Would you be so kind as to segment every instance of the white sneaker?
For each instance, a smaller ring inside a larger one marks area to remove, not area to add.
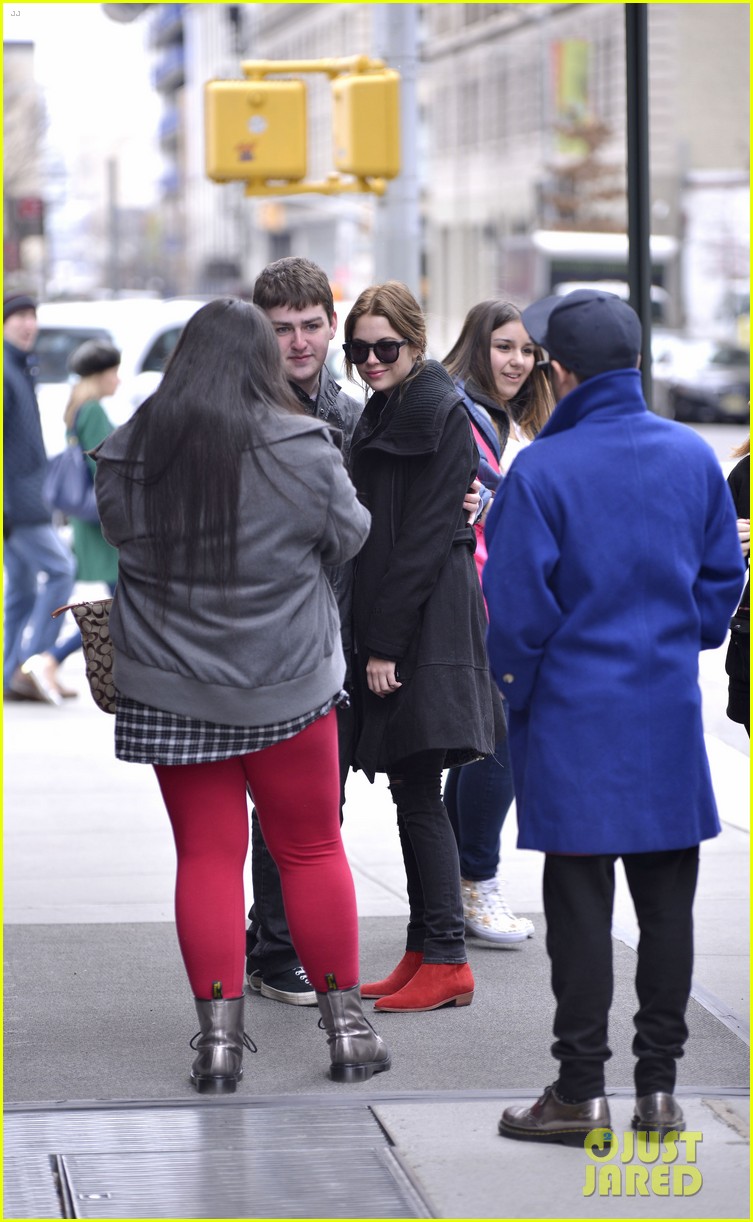
[[[461,890],[466,932],[487,941],[503,944],[511,944],[524,941],[533,934],[533,924],[526,918],[517,918],[510,910],[500,892],[497,878],[480,881],[461,880]]]

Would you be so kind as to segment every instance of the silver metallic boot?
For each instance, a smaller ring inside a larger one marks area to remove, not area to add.
[[[662,1141],[667,1133],[674,1130],[681,1131],[685,1128],[684,1115],[674,1095],[668,1092],[658,1091],[636,1098],[634,1114],[632,1120],[632,1128],[640,1132],[657,1132]]]
[[[373,1074],[388,1070],[392,1062],[387,1047],[364,1016],[359,985],[344,990],[334,989],[316,995],[321,1017],[321,1024],[327,1033],[331,1059],[330,1076],[332,1080],[340,1082],[352,1082],[368,1080]]]
[[[242,1064],[243,1046],[256,1053],[256,1047],[244,1031],[244,996],[236,998],[215,1000],[194,998],[195,1005],[201,1029],[190,1041],[190,1045],[198,1054],[193,1063],[190,1076],[197,1092],[233,1093],[243,1073]]]

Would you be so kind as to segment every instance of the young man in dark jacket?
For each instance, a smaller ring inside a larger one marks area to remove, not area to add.
[[[25,293],[15,293],[4,296],[3,319],[4,347],[4,563],[5,573],[4,614],[5,618],[3,687],[6,699],[31,699],[59,705],[60,693],[46,681],[40,655],[52,647],[58,632],[58,623],[51,618],[51,612],[67,601],[75,579],[75,560],[51,523],[51,513],[41,494],[47,463],[39,412],[29,358],[37,337],[36,302]],[[39,575],[44,575],[47,581],[39,583]]]
[[[352,437],[364,407],[342,390],[325,365],[329,346],[336,333],[337,322],[332,291],[326,275],[319,266],[303,257],[286,257],[270,264],[261,272],[254,285],[253,302],[267,313],[276,333],[289,383],[307,411],[341,432],[343,457],[347,463]],[[249,986],[268,998],[295,1005],[316,1005],[316,997],[290,940],[277,869],[265,844],[254,812],[252,816],[252,879],[254,903],[249,913],[246,968]],[[350,679],[353,566],[351,562],[329,572],[330,580],[338,603],[346,665],[346,689]],[[345,786],[353,751],[354,721],[351,707],[337,709],[341,778],[341,820]],[[471,520],[480,510],[477,480],[475,490],[469,493],[463,505]]]
[[[555,1005],[553,1056],[560,1062],[558,1079],[532,1107],[508,1107],[499,1122],[500,1134],[514,1139],[582,1145],[589,1131],[600,1129],[609,1145],[611,1122],[605,1087],[608,1018],[612,995],[612,919],[615,860],[621,856],[640,928],[636,980],[634,1129],[661,1135],[685,1125],[674,1091],[677,1064],[688,1034],[685,1018],[693,965],[693,906],[701,841],[720,832],[704,743],[697,653],[721,646],[743,586],[743,568],[732,500],[716,457],[693,431],[647,411],[638,368],[642,334],[637,314],[616,296],[590,289],[536,302],[521,315],[528,334],[549,353],[558,406],[531,446],[518,456],[492,506],[486,528],[488,557],[482,581],[489,611],[488,651],[493,675],[508,698],[520,847],[545,852],[543,894]]]
[[[266,312],[275,330],[289,383],[308,413],[330,424],[341,433],[343,456],[347,460],[350,443],[363,407],[343,391],[325,365],[329,345],[335,334],[337,321],[331,287],[323,270],[308,259],[289,256],[266,266],[254,283],[253,302]],[[285,915],[278,871],[263,839],[255,810],[252,815],[252,878],[254,898],[247,935],[247,977],[250,987],[268,998],[295,1005],[316,1005],[316,996],[292,945]],[[350,665],[350,612],[352,597],[352,563],[331,570],[329,576],[339,606],[346,665]],[[337,708],[340,755],[342,807],[353,742],[353,718],[351,708]]]

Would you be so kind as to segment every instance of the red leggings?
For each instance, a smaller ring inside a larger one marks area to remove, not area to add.
[[[245,914],[243,871],[248,846],[249,826],[246,785],[250,788],[264,837],[280,874],[286,915],[295,949],[315,990],[327,991],[326,975],[333,974],[340,989],[358,984],[358,936],[354,884],[340,835],[340,793],[336,715],[334,710],[292,738],[253,753],[216,762],[188,765],[160,765],[154,767],[173,829],[177,852],[176,923],[181,950],[195,998],[211,998],[213,982],[221,981],[224,998],[238,997],[244,992]]]

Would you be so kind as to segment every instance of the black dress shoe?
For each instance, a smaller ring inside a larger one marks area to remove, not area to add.
[[[603,1146],[611,1145],[611,1121],[607,1098],[602,1096],[573,1104],[563,1103],[557,1095],[554,1086],[548,1086],[539,1100],[530,1107],[512,1107],[505,1109],[498,1125],[499,1135],[520,1140],[556,1143],[582,1147],[589,1132],[594,1129],[604,1129]]]
[[[685,1123],[684,1116],[673,1094],[659,1091],[636,1098],[632,1127],[639,1132],[658,1132],[660,1139],[664,1138],[669,1131],[683,1131]]]

